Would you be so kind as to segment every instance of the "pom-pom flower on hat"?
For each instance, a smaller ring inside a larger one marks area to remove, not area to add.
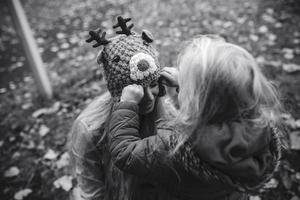
[[[157,69],[157,67],[155,61],[152,56],[149,55],[144,53],[138,53],[132,57],[129,64],[130,66],[130,75],[131,79],[136,81],[145,79],[146,78],[151,74],[153,74]]]

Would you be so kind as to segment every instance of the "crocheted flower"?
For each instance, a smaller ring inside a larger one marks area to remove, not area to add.
[[[136,55],[132,56],[132,57],[129,64],[130,68],[130,78],[135,81],[140,80],[142,80],[152,74],[157,70],[157,65],[156,67],[155,61],[153,57],[147,54],[143,53],[137,53]]]

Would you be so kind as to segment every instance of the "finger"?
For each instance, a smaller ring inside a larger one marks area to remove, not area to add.
[[[141,85],[133,84],[131,86],[136,92],[143,93],[143,87]]]
[[[177,80],[174,78],[175,77],[167,73],[162,72],[161,75],[163,78],[161,83],[167,86],[174,87],[178,85]]]
[[[162,76],[168,79],[172,79],[172,77],[173,77],[171,73],[164,71],[162,71],[161,73],[161,77]]]
[[[161,70],[171,74],[176,73],[178,71],[177,68],[173,67],[165,67]]]

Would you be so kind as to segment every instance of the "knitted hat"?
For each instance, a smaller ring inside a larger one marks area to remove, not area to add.
[[[100,37],[101,29],[94,31],[90,31],[90,37],[86,42],[90,42],[94,40],[98,42],[92,47],[104,46],[99,52],[97,57],[97,61],[99,64],[103,64],[104,72],[107,82],[107,86],[109,91],[113,97],[121,97],[122,89],[128,85],[133,84],[138,84],[144,87],[150,85],[151,82],[158,79],[160,68],[158,60],[158,54],[155,48],[150,44],[153,42],[153,38],[150,32],[144,30],[141,35],[131,31],[133,24],[129,26],[125,25],[131,18],[123,19],[120,15],[117,19],[118,23],[112,27],[115,28],[119,27],[123,30],[115,32],[120,35],[108,40],[104,38],[106,33],[104,31]]]

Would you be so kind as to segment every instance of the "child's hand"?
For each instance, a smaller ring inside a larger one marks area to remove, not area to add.
[[[133,102],[138,104],[142,99],[144,95],[144,90],[142,86],[140,85],[134,84],[126,86],[122,91],[122,94],[120,100],[122,102]]]
[[[166,93],[170,98],[176,106],[178,103],[178,93],[179,89],[178,80],[178,76],[179,72],[178,72],[177,68],[171,67],[166,67],[162,69],[161,75],[163,79],[162,78],[162,83],[165,87]]]
[[[163,77],[163,81],[162,83],[167,86],[172,87],[178,87],[178,76],[179,72],[178,72],[177,68],[173,67],[164,67],[161,72],[161,76]]]

